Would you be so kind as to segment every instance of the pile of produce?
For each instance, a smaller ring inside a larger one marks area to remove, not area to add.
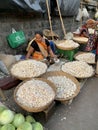
[[[75,55],[75,59],[81,61],[85,61],[86,63],[93,64],[95,63],[95,54],[90,52],[81,52],[83,53],[78,53]]]
[[[70,74],[73,76],[77,77],[78,78],[87,78],[92,76],[93,74],[94,76],[94,71],[93,67],[89,65],[85,62],[81,61],[71,61],[73,62],[68,62],[63,65],[62,66],[62,71]]]
[[[56,43],[57,48],[66,50],[69,49],[73,49],[79,47],[79,44],[75,42],[72,40],[60,40],[62,41],[57,41],[57,45]]]
[[[80,87],[79,83],[76,78],[64,72],[60,71],[54,71],[52,72],[48,72],[43,75],[44,79],[45,78],[53,83],[54,83],[54,84],[56,88],[56,100],[62,101],[72,99],[74,97],[79,93]]]
[[[65,76],[50,76],[52,77],[48,77],[47,79],[54,83],[56,87],[56,91],[57,89],[56,94],[56,98],[58,99],[62,99],[60,98],[65,99],[66,99],[70,97],[75,94],[77,87],[75,83],[73,82],[71,82],[73,81]]]
[[[42,108],[46,106],[48,105],[46,104],[49,104],[54,100],[55,96],[55,92],[51,86],[50,87],[50,83],[49,85],[46,81],[47,80],[43,81],[39,79],[30,79],[32,80],[28,80],[23,82],[16,88],[15,92],[15,96],[16,102],[22,105],[22,106],[27,108],[33,112],[39,110],[40,112],[40,108]]]
[[[84,37],[74,37],[73,40],[79,43],[87,43],[88,42],[88,38]]]
[[[42,127],[41,123],[35,121],[35,120],[32,116],[28,115],[26,117],[21,113],[16,113],[7,108],[3,107],[5,106],[0,106],[0,130],[43,130],[43,125]]]
[[[22,60],[13,65],[11,69],[11,74],[16,77],[20,79],[27,79],[28,78],[37,77],[46,72],[47,68],[47,65],[46,64],[39,61],[33,60],[29,59],[31,60]]]

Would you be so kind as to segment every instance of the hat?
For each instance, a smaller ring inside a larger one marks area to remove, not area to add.
[[[87,25],[94,24],[95,24],[95,20],[91,19],[88,19],[86,22]]]
[[[51,36],[59,38],[59,36],[54,32],[52,31],[51,33],[51,30],[45,29],[43,31],[43,35],[47,37],[53,37]]]

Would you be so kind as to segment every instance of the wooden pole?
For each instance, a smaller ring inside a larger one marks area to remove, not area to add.
[[[48,0],[46,0],[46,3],[48,12],[48,16],[50,25],[50,30],[52,35],[53,30],[52,29],[52,25],[50,13],[49,5]],[[52,36],[52,40],[54,40],[53,35]]]
[[[61,14],[60,8],[59,5],[58,0],[56,0],[57,4],[57,6],[59,13],[60,18],[63,31],[64,35],[65,36],[66,36],[66,32],[63,21]]]

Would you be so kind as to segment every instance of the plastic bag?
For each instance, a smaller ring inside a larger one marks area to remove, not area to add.
[[[89,18],[89,14],[86,8],[84,7],[82,11],[82,17]]]
[[[98,19],[98,9],[96,9],[95,18],[96,19]]]
[[[82,17],[82,11],[79,7],[78,13],[76,19],[76,21],[80,21]]]
[[[12,33],[16,33],[16,31],[13,27],[12,29]]]
[[[15,30],[12,31],[15,33],[11,33],[11,34],[7,36],[7,40],[9,44],[12,48],[15,48],[25,43],[26,41],[26,39],[23,31],[19,31],[15,32]]]

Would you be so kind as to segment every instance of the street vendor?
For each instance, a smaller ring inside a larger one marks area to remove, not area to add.
[[[85,24],[84,24],[80,30],[80,36],[85,37],[89,38],[88,39],[88,41],[84,51],[92,51],[94,47],[96,38],[94,28],[96,21],[92,19],[88,19],[90,20],[87,20]]]
[[[30,58],[31,54],[32,56],[32,58],[36,60],[43,60],[45,57],[45,59],[49,59],[49,57],[57,59],[56,58],[56,56],[53,52],[51,48],[48,40],[43,37],[43,33],[39,31],[35,32],[35,37],[32,42],[27,53],[26,58],[26,59]]]

